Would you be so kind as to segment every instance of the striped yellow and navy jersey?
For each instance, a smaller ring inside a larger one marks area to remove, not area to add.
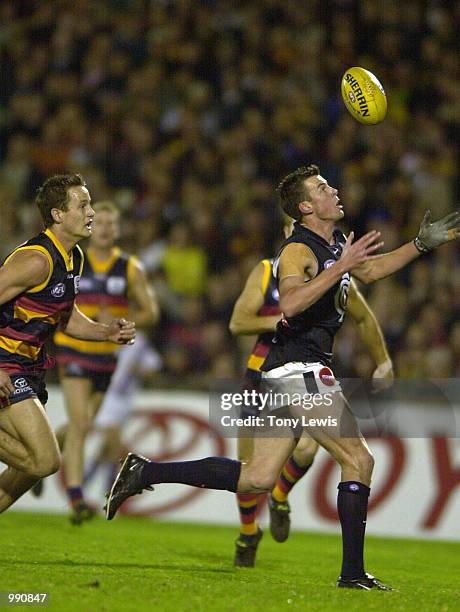
[[[0,308],[0,367],[9,374],[38,372],[52,365],[53,361],[47,357],[44,347],[46,340],[52,336],[59,324],[69,318],[78,289],[84,259],[82,251],[78,245],[68,254],[52,230],[48,229],[18,247],[5,259],[5,263],[17,252],[23,250],[36,250],[45,254],[48,259],[50,268],[47,279],[39,285],[30,288],[4,304]]]
[[[135,258],[124,253],[118,248],[113,248],[110,257],[105,260],[98,260],[93,257],[90,248],[85,255],[85,261],[80,282],[79,294],[76,300],[77,307],[89,318],[97,320],[100,312],[106,312],[113,318],[128,317],[129,298],[133,281]],[[53,338],[58,349],[57,358],[60,364],[74,363],[84,368],[88,368],[95,372],[113,372],[116,365],[116,355],[120,345],[107,341],[100,342],[79,340],[58,331]]]
[[[257,314],[259,316],[273,316],[281,314],[279,307],[279,295],[275,278],[272,271],[273,259],[263,259],[264,271],[262,282],[262,291],[264,298],[264,302]],[[274,336],[274,332],[266,332],[259,335],[248,359],[247,364],[247,369],[255,371],[259,371],[268,353]]]

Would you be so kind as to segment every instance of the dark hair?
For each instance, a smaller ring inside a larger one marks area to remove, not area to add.
[[[54,222],[51,211],[54,208],[66,211],[68,203],[68,189],[72,187],[80,186],[84,187],[86,184],[83,178],[80,174],[74,174],[72,175],[55,175],[49,178],[37,189],[36,198],[35,200],[46,228],[50,227]]]
[[[300,220],[302,215],[299,209],[299,204],[308,198],[308,193],[304,182],[309,177],[319,175],[320,171],[317,165],[312,164],[306,167],[301,167],[284,177],[276,189],[280,200],[281,206],[285,213],[296,220]]]

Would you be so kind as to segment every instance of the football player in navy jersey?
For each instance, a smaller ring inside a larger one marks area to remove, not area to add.
[[[61,464],[57,442],[44,408],[47,398],[44,376],[45,371],[54,361],[45,354],[44,342],[61,326],[71,337],[124,344],[135,340],[135,325],[123,318],[114,319],[108,323],[95,322],[81,313],[74,303],[83,265],[83,253],[76,243],[90,235],[94,215],[89,192],[81,175],[53,175],[38,190],[36,200],[45,227],[44,231],[15,249],[6,259],[0,269],[0,460],[9,467],[0,475],[0,512],[8,508],[40,478],[56,472]]]
[[[421,255],[457,237],[460,232],[460,211],[454,212],[432,223],[430,211],[426,213],[415,239],[388,253],[376,256],[372,254],[383,244],[378,242],[379,232],[371,231],[355,242],[352,231],[347,238],[334,226],[345,215],[336,191],[321,175],[316,164],[300,168],[283,179],[278,189],[283,210],[296,221],[292,236],[286,240],[273,266],[277,275],[281,309],[283,316],[277,327],[276,336],[263,365],[262,385],[268,398],[271,393],[318,394],[323,398],[322,405],[314,406],[307,415],[313,420],[306,425],[306,432],[337,461],[342,472],[338,495],[338,511],[342,529],[343,551],[342,570],[336,586],[368,590],[374,588],[385,590],[389,588],[364,571],[363,550],[369,488],[374,460],[330,367],[333,339],[344,318],[351,273],[364,283],[369,283],[391,275]],[[251,461],[246,464],[223,457],[210,457],[196,461],[165,463],[151,461],[132,453],[128,454],[108,496],[106,507],[106,519],[112,519],[122,502],[130,496],[156,484],[173,482],[214,489],[223,489],[238,493],[267,492],[271,490],[282,467],[294,448],[295,440],[288,436],[275,438],[275,431],[272,438],[257,438]],[[288,408],[293,416],[303,418],[302,407],[291,402]]]
[[[264,259],[251,271],[244,288],[235,305],[230,322],[230,331],[236,335],[248,335],[259,334],[247,362],[247,367],[244,379],[244,388],[260,389],[261,375],[261,368],[275,335],[275,329],[281,317],[278,291],[272,269],[273,260]],[[288,497],[291,490],[310,468],[319,445],[304,432],[293,452],[283,467],[269,496],[270,530],[273,538],[279,542],[283,542],[288,538],[290,527],[290,509]],[[391,386],[394,376],[392,362],[387,349],[382,331],[373,313],[354,282],[351,281],[348,303],[348,310],[376,364],[373,379],[376,388],[381,389]],[[236,542],[235,565],[242,567],[253,567],[259,542],[262,536],[262,531],[255,520],[261,497],[255,493],[237,493],[240,518],[240,534]],[[241,429],[238,439],[238,459],[245,463],[250,461],[254,446],[254,432],[251,428]],[[293,220],[285,222],[284,232],[286,239],[293,233]],[[243,410],[242,416],[247,416]]]

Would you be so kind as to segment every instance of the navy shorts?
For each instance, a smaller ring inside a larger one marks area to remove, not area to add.
[[[92,384],[93,391],[105,393],[109,387],[113,372],[100,372],[92,370],[74,362],[70,362],[68,363],[59,363],[59,372],[60,378],[69,377],[75,377],[88,379]]]
[[[48,399],[48,395],[44,378],[45,372],[31,374],[27,373],[10,374],[10,378],[14,388],[13,393],[9,396],[8,400],[0,400],[0,408],[9,406],[31,398],[37,398],[44,406]]]

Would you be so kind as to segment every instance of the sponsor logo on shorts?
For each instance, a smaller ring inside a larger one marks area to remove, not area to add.
[[[350,486],[349,484],[349,489],[352,491],[358,491],[359,489],[359,485],[355,484],[351,484]]]
[[[336,383],[333,373],[329,368],[325,367],[321,369],[319,373],[319,377],[322,383],[327,386],[334,386]]]
[[[324,269],[328,269],[329,268],[336,263],[336,260],[334,259],[329,259],[324,262]]]
[[[13,384],[15,388],[13,395],[17,395],[25,393],[32,391],[32,389],[28,383],[26,379],[21,377],[14,380]]]
[[[53,287],[51,291],[51,294],[55,297],[61,297],[64,295],[65,291],[65,284],[63,283],[59,283]]]

